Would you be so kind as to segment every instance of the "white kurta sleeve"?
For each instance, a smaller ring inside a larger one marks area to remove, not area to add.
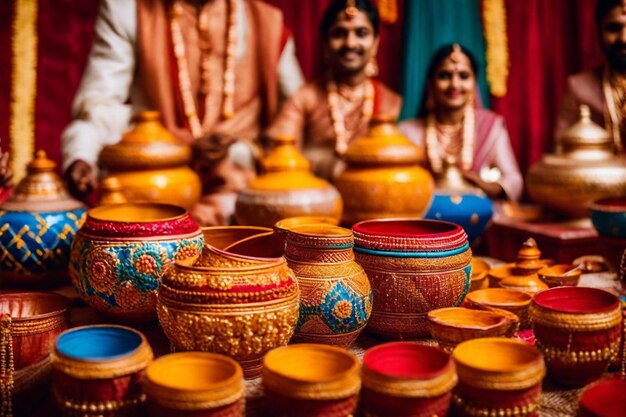
[[[291,97],[304,83],[304,79],[295,51],[295,42],[291,36],[287,41],[280,56],[278,64],[278,79],[280,95],[283,99]]]
[[[81,159],[90,164],[95,169],[100,150],[106,145],[118,142],[123,131],[128,128],[131,111],[128,101],[135,70],[137,19],[136,2],[132,0],[102,0],[95,26],[95,38],[88,62],[72,106],[72,121],[64,131],[61,137],[63,161],[63,168],[67,169],[74,161]]]

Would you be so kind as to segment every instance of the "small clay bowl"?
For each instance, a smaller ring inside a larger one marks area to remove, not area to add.
[[[514,314],[519,318],[520,324],[520,329],[525,329],[530,328],[529,307],[533,297],[529,294],[522,291],[499,288],[487,288],[471,292],[466,298],[466,302],[470,308],[474,308],[490,310],[495,309],[505,310]]]
[[[538,271],[539,278],[547,284],[551,288],[561,286],[577,286],[582,272],[581,268],[574,270],[575,266],[571,264],[558,264],[556,265],[544,268]]]
[[[472,269],[471,272],[471,282],[469,292],[472,292],[481,289],[489,287],[489,281],[487,278],[488,273],[490,269],[490,265],[482,259],[473,258],[471,262]]]

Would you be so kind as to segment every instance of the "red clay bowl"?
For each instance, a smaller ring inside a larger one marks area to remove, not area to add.
[[[626,380],[622,379],[612,378],[598,381],[586,387],[583,392],[580,399],[579,417],[622,417],[626,415]]]
[[[600,236],[616,238],[626,238],[626,197],[619,197],[617,198],[606,198],[595,201],[590,207],[591,211],[590,215],[593,225]]]
[[[462,227],[454,223],[432,220],[406,219],[378,219],[359,222],[353,226],[355,245],[366,249],[383,251],[420,252],[443,251],[456,249],[467,244],[467,236]]]
[[[52,345],[58,334],[68,328],[68,311],[71,303],[66,297],[52,293],[34,292],[6,292],[0,294],[0,317],[11,316],[10,331],[13,347],[14,369],[17,370],[38,362],[44,359],[50,354]]]
[[[548,370],[548,376],[555,381],[564,385],[575,386],[582,386],[600,377],[618,353],[620,344],[621,326],[621,315],[619,299],[609,292],[594,288],[580,287],[558,287],[536,294],[531,305],[531,316],[537,346],[544,356]]]
[[[377,346],[368,350],[363,359],[361,401],[362,410],[366,415],[416,417],[429,417],[433,415],[446,416],[450,404],[452,388],[457,384],[457,378],[454,363],[450,355],[441,349],[413,342],[394,342]]]

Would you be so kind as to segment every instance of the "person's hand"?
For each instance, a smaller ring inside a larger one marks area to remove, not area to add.
[[[13,173],[9,165],[9,153],[4,151],[4,153],[0,151],[0,187],[7,188],[11,187],[12,183]]]
[[[191,168],[200,176],[203,187],[203,193],[207,193],[214,189],[224,185],[225,179],[216,172],[219,168],[225,162],[228,155],[229,148],[237,139],[224,135],[216,134],[197,139],[192,145],[192,159]]]
[[[481,189],[489,198],[494,199],[502,198],[506,196],[504,190],[500,184],[495,182],[487,182],[481,179],[480,175],[472,171],[463,171],[463,177],[469,182],[473,185]]]
[[[67,182],[70,194],[76,198],[83,199],[87,197],[96,187],[96,179],[92,167],[86,162],[82,160],[77,160],[68,167],[65,173],[65,178]]]

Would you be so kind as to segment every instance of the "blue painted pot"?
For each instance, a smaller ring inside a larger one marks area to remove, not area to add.
[[[590,216],[594,227],[600,236],[615,238],[626,238],[626,197],[622,198],[607,198],[596,201],[591,206],[591,211]]]
[[[440,191],[436,191],[430,207],[425,216],[425,219],[447,221],[458,224],[464,229],[468,237],[470,244],[484,233],[493,215],[493,203],[489,198],[483,195],[469,191],[464,190],[462,191],[455,191],[448,193]]]
[[[34,287],[49,287],[63,284],[67,279],[67,270],[71,244],[76,233],[84,220],[86,209],[81,203],[69,197],[60,179],[54,171],[56,164],[47,158],[45,152],[39,151],[27,167],[27,175],[18,185],[13,196],[0,206],[0,275],[14,285]]]

